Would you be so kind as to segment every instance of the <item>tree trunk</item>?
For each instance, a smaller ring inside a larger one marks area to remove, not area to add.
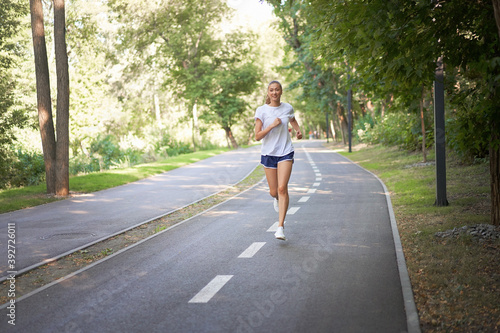
[[[334,123],[332,119],[330,122],[330,129],[332,134],[332,138],[335,143],[336,140],[336,134],[334,126]]]
[[[239,148],[239,147],[235,139],[229,126],[225,127],[224,128],[226,134],[226,137],[231,143],[232,148],[235,149]]]
[[[366,116],[367,112],[366,106],[364,102],[360,102],[359,104],[361,112],[361,116],[364,118]]]
[[[192,115],[192,136],[193,150],[196,151],[198,146],[197,141],[197,136],[199,132],[198,118],[197,109],[197,105],[195,101],[190,107],[191,108],[190,112]]]
[[[393,95],[387,95],[385,101],[382,101],[382,102],[381,121],[383,121],[385,116],[386,111],[390,108],[393,100]]]
[[[162,123],[161,118],[161,110],[160,106],[159,97],[155,89],[153,98],[154,100],[155,117],[157,125],[161,127]]]
[[[30,0],[30,6],[32,33],[34,51],[37,98],[37,105],[42,146],[44,158],[46,177],[47,193],[51,194],[55,192],[56,146],[50,92],[50,86],[48,62],[44,31],[43,8],[41,0]]]
[[[500,0],[492,0],[494,12],[495,19],[496,21],[497,29],[500,39]]]
[[[56,130],[57,134],[56,151],[56,195],[61,196],[67,196],[69,193],[69,80],[67,51],[65,37],[65,5],[64,0],[54,0],[54,33],[55,53],[57,80],[57,107]]]
[[[153,85],[152,83],[153,89],[153,100],[155,115],[156,124],[158,127],[162,127],[160,100],[158,94],[158,86],[157,79],[154,75],[153,78]],[[153,71],[157,71],[156,65],[154,61],[153,64]]]
[[[346,118],[344,109],[340,103],[339,101],[337,104],[337,115],[340,122],[341,130],[342,134],[343,144],[347,144],[348,140],[348,134],[349,132],[347,119]]]
[[[341,135],[336,135],[336,141],[338,142],[342,139],[342,131],[338,117],[336,117],[334,122],[334,126],[336,130],[336,133],[340,133]]]

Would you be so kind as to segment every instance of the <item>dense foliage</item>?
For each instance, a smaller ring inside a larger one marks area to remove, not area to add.
[[[28,123],[28,118],[25,110],[15,94],[16,82],[13,71],[19,61],[21,50],[18,43],[16,43],[16,36],[22,28],[22,17],[27,15],[27,8],[20,0],[6,0],[0,7],[0,115],[0,189],[14,175],[15,169],[13,164],[16,160],[16,152],[9,148],[15,142],[16,138],[13,128],[18,127],[25,127]]]
[[[355,0],[336,2],[321,0],[310,2],[298,0],[278,1],[268,0],[274,6],[276,15],[281,18],[281,28],[284,38],[295,54],[289,57],[288,69],[294,69],[295,82],[290,88],[297,88],[298,100],[312,105],[315,111],[330,112],[335,121],[342,122],[345,115],[338,112],[334,104],[338,102],[345,106],[347,89],[354,88],[353,112],[355,119],[354,134],[360,133],[359,140],[371,142],[383,142],[400,145],[413,150],[421,146],[422,130],[419,122],[420,114],[419,101],[423,100],[425,134],[432,133],[432,88],[437,58],[443,54],[446,64],[447,110],[449,143],[452,148],[465,158],[485,157],[488,153],[493,123],[498,122],[500,105],[497,97],[500,48],[491,2],[485,1],[468,1],[458,0],[442,2],[428,1],[377,1]],[[367,122],[376,132],[369,134],[366,127]],[[432,144],[432,134],[428,139],[427,145]],[[400,113],[388,118],[388,113]]]
[[[246,123],[257,104],[255,97],[262,77],[274,73],[262,61],[256,48],[261,46],[263,38],[252,31],[226,27],[234,13],[223,0],[189,1],[168,0],[143,3],[126,0],[101,1],[87,0],[66,0],[66,37],[70,76],[70,174],[89,172],[150,161],[200,149],[209,149],[226,144],[238,147],[238,140],[247,143],[249,129]],[[10,0],[0,8],[0,68],[0,188],[29,185],[44,180],[43,169],[38,168],[41,154],[40,137],[36,123],[36,96],[33,51],[29,21],[29,2]],[[54,28],[53,3],[43,1],[45,33],[49,63],[51,95],[56,96],[53,32]],[[24,171],[30,172],[29,181],[18,181],[19,165],[25,165]],[[52,98],[53,107],[57,108],[56,100]],[[24,129],[28,124],[35,129]]]
[[[409,150],[421,150],[433,144],[433,81],[437,57],[443,56],[446,66],[447,144],[465,161],[491,159],[491,170],[496,170],[500,141],[500,99],[498,93],[500,66],[499,37],[491,2],[479,0],[423,1],[385,1],[353,0],[341,1],[267,0],[273,7],[283,39],[280,43],[269,30],[227,28],[233,13],[224,0],[195,1],[165,0],[139,3],[131,0],[71,0],[66,5],[66,23],[71,94],[70,113],[70,163],[72,172],[88,172],[162,158],[173,153],[226,143],[234,147],[251,139],[253,110],[261,103],[266,81],[282,77],[286,88],[284,96],[298,111],[306,134],[316,132],[346,142],[348,132],[347,92],[352,91],[353,134],[359,141],[399,145]],[[0,52],[1,79],[0,84],[0,175],[2,187],[16,184],[11,178],[23,154],[41,153],[29,131],[22,130],[34,116],[35,92],[28,20],[28,4],[22,1],[8,0],[9,6],[1,7]],[[54,25],[49,3],[44,1],[46,36],[49,54],[51,78],[55,77],[52,30]],[[498,184],[498,172],[492,174],[492,185]],[[280,67],[280,77],[273,71],[276,66]],[[284,48],[283,56],[277,50]]]
[[[422,149],[426,161],[426,149],[432,142],[432,135],[433,85],[437,60],[444,59],[446,76],[447,130],[448,146],[466,161],[489,159],[491,180],[492,224],[500,224],[500,100],[499,96],[500,72],[500,8],[499,1],[465,0],[435,1],[395,1],[348,0],[337,2],[326,0],[309,1],[297,0],[267,0],[274,6],[276,15],[280,17],[283,36],[293,53],[289,60],[296,81],[291,88],[298,88],[298,102],[308,103],[312,108],[332,115],[340,125],[346,120],[340,105],[346,105],[343,98],[350,89],[354,91],[352,111],[357,125],[353,128],[361,141],[401,145],[407,149]],[[324,95],[331,110],[324,108]]]

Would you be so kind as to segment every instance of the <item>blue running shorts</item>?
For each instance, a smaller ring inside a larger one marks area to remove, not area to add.
[[[284,161],[290,161],[290,159],[293,163],[294,157],[294,153],[292,150],[292,152],[286,155],[282,156],[277,156],[261,155],[261,164],[266,168],[277,169],[278,163]]]

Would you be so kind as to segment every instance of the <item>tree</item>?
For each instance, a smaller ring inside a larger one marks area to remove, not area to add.
[[[402,3],[398,1],[346,1],[336,4],[326,0],[312,2],[308,8],[318,25],[315,38],[318,52],[326,62],[335,62],[341,57],[348,57],[350,63],[355,63],[358,79],[387,87],[398,87],[392,92],[408,100],[418,100],[418,96],[409,91],[419,92],[422,85],[429,86],[432,81],[436,59],[443,55],[447,66],[447,72],[456,74],[451,80],[462,80],[466,84],[457,85],[452,83],[447,89],[449,100],[457,110],[455,114],[458,128],[465,125],[460,119],[474,119],[469,129],[474,133],[481,133],[476,139],[488,138],[492,192],[492,224],[500,225],[498,151],[499,147],[500,101],[498,97],[499,51],[498,31],[492,9],[492,1],[412,1]],[[481,146],[482,142],[460,141],[460,137],[468,137],[468,133],[461,132],[457,137],[457,148],[466,151],[472,147]],[[498,8],[498,0],[493,0],[494,8]]]
[[[31,21],[34,51],[36,79],[37,101],[39,124],[43,150],[46,174],[47,193],[55,193],[55,165],[56,145],[54,127],[52,113],[52,104],[50,90],[49,68],[48,63],[45,36],[43,8],[41,0],[30,0]]]
[[[490,159],[491,211],[491,224],[500,225],[500,131],[500,99],[499,92],[500,64],[498,60],[500,56],[500,45],[498,33],[498,29],[492,9],[492,3],[480,1],[470,3],[456,0],[436,7],[436,10],[431,13],[435,17],[437,35],[440,39],[440,47],[449,67],[455,68],[458,74],[455,80],[460,79],[465,80],[467,84],[463,86],[455,85],[448,92],[451,96],[472,101],[470,108],[454,104],[457,108],[457,117],[470,113],[474,118],[472,131],[484,134],[477,139],[483,139]],[[467,143],[470,147],[479,143],[473,142],[463,142],[460,149],[466,149]]]
[[[208,122],[212,121],[218,123],[224,130],[226,134],[226,138],[230,141],[233,148],[238,148],[238,144],[235,139],[233,134],[231,128],[244,114],[248,107],[248,104],[242,97],[253,92],[257,85],[260,74],[258,68],[251,63],[240,65],[236,58],[228,68],[219,68],[214,74],[212,82],[212,93],[208,98],[208,105],[201,117]]]
[[[478,152],[489,156],[492,192],[492,224],[500,224],[499,173],[498,159],[500,143],[500,99],[498,95],[500,64],[498,60],[500,55],[500,44],[498,38],[498,27],[495,23],[495,14],[498,19],[498,2],[453,0],[449,1],[373,1],[353,0],[338,2],[323,0],[308,2],[297,0],[277,1],[269,0],[277,9],[277,13],[283,13],[286,8],[300,8],[300,14],[308,19],[310,29],[308,34],[302,32],[301,38],[309,37],[309,44],[297,44],[299,50],[305,54],[304,48],[314,49],[315,58],[320,59],[323,68],[348,62],[355,70],[351,81],[357,89],[376,96],[382,100],[392,94],[397,101],[418,113],[418,101],[422,99],[422,87],[430,87],[434,79],[435,61],[443,55],[447,66],[447,84],[448,101],[455,110],[451,121],[458,133],[452,133],[455,149],[466,154],[483,149]],[[298,15],[291,11],[289,28],[296,26]],[[301,30],[288,28],[293,32]],[[423,127],[421,135],[426,135]],[[474,135],[475,141],[469,140]]]
[[[186,99],[188,106],[188,117],[193,121],[192,132],[193,146],[197,146],[198,119],[197,106],[200,101],[204,99],[205,87],[209,82],[204,81],[206,72],[210,67],[211,52],[217,43],[212,39],[213,29],[227,11],[227,6],[219,0],[201,1],[191,1],[169,0],[146,4],[125,0],[114,0],[109,3],[113,11],[117,13],[119,22],[123,24],[117,47],[125,53],[130,52],[150,65],[155,64],[157,70],[163,71],[166,81],[161,84],[165,87],[171,87],[177,92],[177,96]]]
[[[304,102],[313,113],[319,111],[323,116],[333,112],[338,120],[344,143],[346,143],[349,130],[344,105],[346,104],[347,86],[346,77],[347,67],[344,61],[322,64],[312,45],[312,38],[315,27],[307,14],[308,2],[297,0],[282,1],[276,0],[267,0],[275,9],[275,15],[280,18],[280,26],[289,50],[293,52],[295,56],[291,64],[284,68],[296,71],[297,78],[290,85],[289,89],[296,89],[301,92],[296,99],[300,102]],[[325,123],[325,131],[329,131],[329,124]]]
[[[227,86],[228,75],[237,75],[248,72],[244,64],[248,62],[239,56],[244,54],[248,55],[246,36],[242,34],[234,34],[226,38],[218,25],[230,10],[222,0],[188,1],[172,0],[146,4],[125,0],[110,1],[111,9],[118,14],[118,21],[124,25],[120,31],[119,48],[123,54],[130,53],[152,68],[162,72],[162,87],[174,89],[177,96],[185,100],[188,106],[187,116],[192,122],[192,145],[197,146],[197,137],[199,133],[199,118],[218,122],[225,131],[233,145],[237,145],[230,129],[245,104],[241,101],[242,94],[247,93],[252,85],[237,84],[238,90]],[[235,39],[230,44],[234,49],[227,48],[225,43],[231,38]],[[229,106],[228,110],[221,110],[223,105]],[[222,73],[233,70],[240,73]],[[241,66],[236,66],[238,58]],[[245,80],[250,79],[245,73]],[[209,110],[203,108],[214,108]]]
[[[54,8],[54,36],[56,52],[56,60],[58,83],[57,114],[57,132],[58,136],[56,142],[52,112],[52,106],[50,88],[49,72],[45,39],[43,7],[41,0],[30,0],[30,6],[35,63],[38,109],[40,130],[44,155],[46,175],[47,193],[52,193],[63,196],[69,194],[69,133],[68,127],[69,109],[69,87],[68,64],[65,40],[65,23],[64,0],[56,0]]]
[[[56,195],[65,196],[69,195],[69,84],[68,61],[65,34],[65,5],[64,0],[54,0],[54,36],[56,63],[57,79],[57,109],[56,128],[57,132],[56,153],[56,191]]]
[[[16,107],[14,91],[16,86],[16,82],[12,76],[11,71],[12,67],[16,64],[17,60],[16,56],[18,52],[17,45],[12,39],[20,29],[20,18],[28,13],[27,7],[22,1],[16,0],[5,0],[0,8],[0,16],[2,23],[0,26],[0,188],[7,184],[12,172],[11,167],[13,160],[10,147],[16,139],[13,133],[12,129],[16,127],[22,128],[27,125],[28,118],[21,108]]]
[[[426,92],[432,87],[435,59],[429,52],[438,41],[431,34],[432,19],[425,15],[427,3],[416,1],[403,4],[392,1],[379,2],[347,1],[334,7],[326,1],[317,1],[308,6],[309,16],[313,18],[317,28],[314,33],[314,45],[322,59],[328,63],[346,59],[355,69],[352,82],[356,88],[383,102],[387,96],[393,96],[401,106],[420,119],[423,158],[426,158],[425,146],[426,124],[425,109],[418,106],[425,104],[424,99]],[[425,44],[425,48],[413,46]],[[336,41],[334,46],[330,45],[332,40]]]

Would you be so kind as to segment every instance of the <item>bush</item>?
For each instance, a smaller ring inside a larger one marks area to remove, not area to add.
[[[0,189],[6,188],[9,184],[13,173],[13,166],[15,162],[15,154],[11,151],[0,146]]]
[[[87,173],[98,172],[101,170],[100,167],[99,159],[94,157],[89,157],[84,155],[80,155],[70,159],[69,167],[69,171],[70,175],[76,175],[82,173]]]
[[[179,142],[173,139],[168,133],[164,132],[165,133],[161,133],[161,139],[154,143],[154,150],[157,155],[164,157],[175,156],[189,153],[193,152],[189,144]]]
[[[107,135],[103,137],[100,135],[91,143],[90,150],[90,159],[97,159],[99,162],[100,170],[106,170],[111,168],[115,163],[119,163],[122,158],[124,157],[124,153],[122,153],[119,146],[118,141],[115,137],[111,135]]]
[[[126,158],[127,155],[134,155],[130,152],[121,152],[118,141],[113,135],[107,135],[105,136],[100,135],[91,142],[88,156],[84,155],[80,155],[70,158],[69,174],[76,175],[80,173],[87,173],[98,172],[103,170],[107,170],[117,165],[121,165]],[[134,161],[138,160],[138,158],[134,157]]]
[[[461,108],[452,113],[446,122],[446,140],[449,147],[466,163],[470,163],[477,159],[483,159],[489,155],[489,141],[490,133],[488,121],[472,108],[468,108],[465,104]]]
[[[184,143],[173,140],[172,142],[171,140],[170,146],[167,150],[168,157],[169,156],[175,156],[183,154],[185,154],[193,152],[193,150],[191,149],[189,144]]]
[[[165,132],[156,132],[143,139],[133,135],[124,136],[120,141],[115,137],[111,135],[104,136],[100,135],[90,143],[89,156],[81,155],[72,158],[70,162],[70,174],[75,175],[81,173],[88,173],[115,168],[129,167],[141,163],[150,162],[171,156],[175,156],[192,152],[189,144],[175,141]],[[151,142],[156,138],[157,142]]]
[[[83,173],[92,173],[119,167],[129,167],[141,163],[153,161],[170,156],[174,156],[193,152],[189,144],[175,141],[166,133],[157,133],[145,139],[129,135],[120,142],[114,135],[100,135],[91,142],[88,155],[83,154],[71,157],[69,163],[69,172],[71,176]],[[39,184],[45,180],[45,168],[42,154],[32,152],[14,151],[10,149],[0,149],[0,188],[27,186]],[[152,142],[155,139],[159,141]]]
[[[372,117],[371,115],[367,114],[363,117],[362,117],[355,122],[353,128],[353,132],[356,138],[359,142],[373,143],[373,138],[372,136],[373,132],[372,130],[375,125],[375,121]]]
[[[414,150],[421,149],[422,143],[422,136],[421,123],[419,118],[417,115],[410,113],[396,112],[398,113],[391,113],[385,116],[382,122],[375,123],[371,129],[367,129],[369,125],[365,124],[366,131],[360,127],[361,139],[365,142],[374,144],[379,143],[390,146],[396,145],[408,150]],[[433,145],[433,127],[426,123],[426,146],[429,147]]]
[[[11,187],[17,187],[35,185],[39,184],[45,180],[45,166],[44,162],[43,155],[35,152],[23,152],[19,149],[16,153],[16,160],[13,166],[14,172],[9,182]]]

